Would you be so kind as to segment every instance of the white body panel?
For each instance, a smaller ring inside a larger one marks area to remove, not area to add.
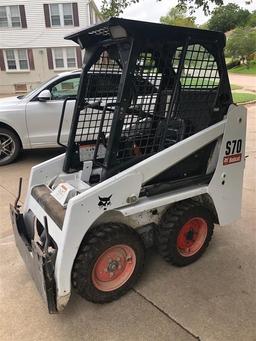
[[[26,109],[26,101],[20,100],[16,97],[10,97],[8,98],[0,99],[0,124],[2,123],[9,126],[16,131],[22,142],[23,148],[26,149],[31,148],[27,130],[25,111]]]
[[[246,130],[246,108],[242,106],[237,106],[239,107],[232,106],[228,115],[228,123],[225,127],[224,134],[217,165],[214,175],[208,187],[208,192],[214,202],[219,218],[221,225],[225,225],[239,218],[240,214],[242,197],[243,173],[245,165],[245,142],[246,138],[245,134]],[[241,150],[242,156],[241,161],[236,163],[232,163],[228,165],[223,165],[223,159],[225,156],[225,150],[226,146],[225,141],[233,141],[240,139],[243,141]]]
[[[49,100],[51,101],[43,102],[35,101],[29,102],[26,106],[26,118],[29,137],[32,148],[43,147],[57,147],[57,135],[62,109],[63,104],[63,100]],[[67,143],[69,131],[68,127],[72,126],[71,125],[71,121],[74,108],[75,100],[67,102],[65,113],[65,120],[63,123],[63,127],[61,136],[62,138],[62,143]]]
[[[235,220],[240,215],[241,201],[241,193],[243,177],[246,117],[246,108],[231,105],[226,118],[222,121],[156,154],[83,192],[70,200],[68,203],[62,230],[49,218],[49,233],[58,245],[58,250],[55,267],[55,277],[57,289],[57,306],[60,311],[67,302],[71,291],[71,274],[73,263],[82,240],[89,228],[97,221],[104,221],[104,217],[120,215],[120,219],[135,219],[138,214],[145,214],[145,219],[150,224],[150,211],[153,207],[162,209],[172,203],[193,197],[208,193],[211,197],[215,206],[220,224],[228,224]],[[150,197],[139,198],[141,187],[145,182],[212,141],[217,139],[222,140],[220,150],[214,175],[208,185],[201,186],[199,185],[181,189]],[[31,188],[37,184],[47,184],[53,177],[62,173],[63,155],[32,168],[25,212],[30,208],[43,224],[43,216],[47,215],[37,202],[30,196]],[[241,156],[241,161],[233,164],[223,165],[223,161],[225,157],[227,140],[242,139]],[[99,205],[99,197],[108,197],[111,196],[111,204],[105,209]]]

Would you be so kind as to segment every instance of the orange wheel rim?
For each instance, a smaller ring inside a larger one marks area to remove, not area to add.
[[[124,244],[120,244],[111,247],[106,250],[100,255],[95,264],[93,268],[92,275],[92,281],[94,285],[98,290],[107,292],[115,290],[119,288],[126,283],[133,273],[136,265],[136,256],[134,250],[129,246]]]
[[[196,254],[203,246],[207,236],[208,228],[207,222],[203,218],[199,217],[194,217],[184,224],[179,233],[177,239],[177,249],[180,254],[185,257],[190,257]]]

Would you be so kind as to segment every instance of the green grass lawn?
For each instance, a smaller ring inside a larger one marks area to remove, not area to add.
[[[243,74],[252,75],[256,75],[256,62],[251,62],[251,64],[249,68],[248,69],[246,65],[240,65],[229,70],[229,72],[234,73]]]
[[[234,103],[242,103],[251,101],[255,101],[256,99],[256,94],[248,93],[239,93],[233,92],[232,95],[233,95],[233,99]]]

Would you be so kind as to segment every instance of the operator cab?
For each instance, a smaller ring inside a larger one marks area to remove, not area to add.
[[[93,26],[67,37],[80,45],[85,51],[82,74],[63,169],[65,173],[76,172],[83,169],[85,162],[92,162],[92,172],[88,184],[98,183],[214,124],[222,119],[232,101],[231,93],[223,53],[225,38],[222,33],[114,18],[106,22]],[[151,180],[144,187],[151,188],[162,183],[170,183],[194,181],[210,180],[211,174],[207,173],[208,164],[216,144],[214,141]]]

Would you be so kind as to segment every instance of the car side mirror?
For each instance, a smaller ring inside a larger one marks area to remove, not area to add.
[[[51,100],[51,93],[48,89],[44,89],[46,90],[41,91],[39,95],[38,96],[38,100],[42,102],[47,102],[45,101]]]

